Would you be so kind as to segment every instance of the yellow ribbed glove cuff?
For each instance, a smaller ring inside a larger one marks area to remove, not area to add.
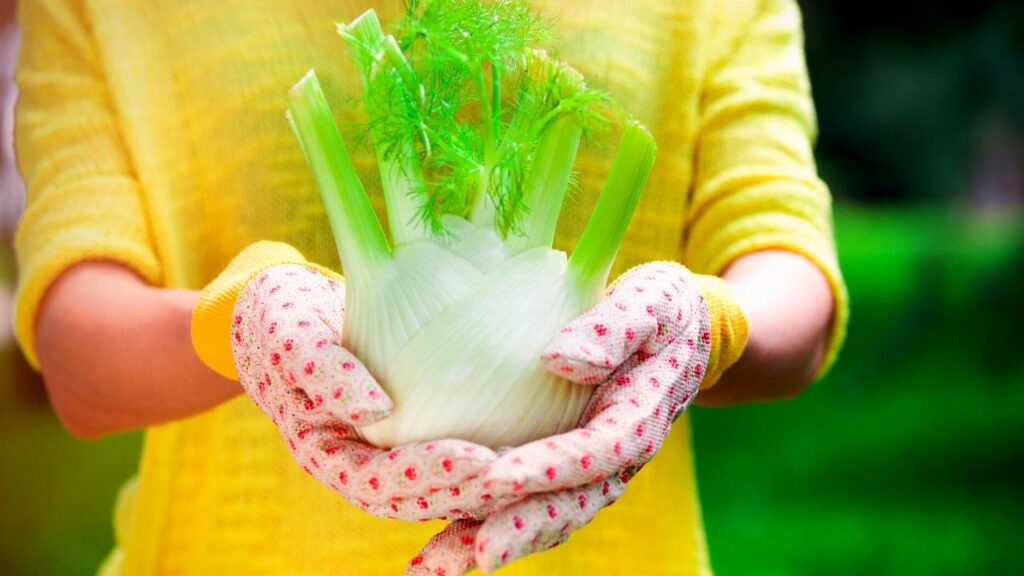
[[[701,389],[709,389],[720,379],[721,375],[741,357],[747,343],[749,332],[749,324],[745,313],[735,300],[731,290],[720,277],[708,275],[696,275],[697,283],[702,291],[708,308],[711,321],[711,349],[705,376],[701,384]]]
[[[279,242],[261,241],[251,245],[237,255],[219,275],[203,289],[192,316],[191,331],[192,344],[199,357],[206,365],[219,374],[234,380],[238,378],[232,353],[230,340],[233,312],[236,301],[250,280],[259,273],[273,266],[288,264],[300,264],[316,270],[330,278],[342,281],[341,275],[321,266],[310,263],[293,247]]]

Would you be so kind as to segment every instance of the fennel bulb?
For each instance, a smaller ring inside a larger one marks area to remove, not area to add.
[[[384,33],[372,9],[338,31],[350,45],[360,73],[388,212],[390,243],[356,174],[314,73],[310,71],[290,92],[288,119],[314,172],[337,243],[346,278],[346,316],[342,342],[364,362],[395,402],[393,415],[359,430],[368,441],[382,447],[441,438],[459,438],[493,447],[512,446],[570,429],[577,423],[592,390],[551,375],[540,363],[540,354],[558,331],[597,301],[653,162],[656,147],[647,130],[633,121],[626,126],[609,178],[586,228],[571,256],[550,247],[582,134],[602,118],[596,107],[605,97],[587,87],[576,72],[527,47],[537,23],[522,0],[485,4],[456,0],[435,0],[424,8],[411,5],[401,41]],[[516,106],[503,105],[502,90],[511,87]],[[466,121],[466,107],[479,111],[475,122]],[[499,15],[506,27],[493,25]]]

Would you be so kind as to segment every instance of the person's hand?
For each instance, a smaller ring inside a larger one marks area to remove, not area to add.
[[[582,385],[598,385],[577,429],[515,448],[503,454],[484,471],[485,486],[495,495],[526,497],[496,511],[484,520],[456,521],[434,537],[410,563],[406,573],[460,575],[475,565],[486,573],[525,555],[556,546],[621,495],[627,482],[660,448],[674,419],[696,395],[709,359],[711,339],[708,307],[692,273],[676,263],[656,262],[631,269],[618,279],[601,302],[566,327],[553,341],[541,359],[550,371]]]
[[[382,450],[361,441],[357,428],[388,416],[393,403],[360,361],[340,344],[344,311],[344,285],[301,265],[283,265],[269,268],[252,279],[236,303],[231,336],[233,353],[241,385],[278,427],[294,458],[306,471],[351,502],[376,515],[410,520],[480,518],[495,506],[510,500],[493,498],[477,475],[497,457],[489,448],[459,440],[441,440]]]

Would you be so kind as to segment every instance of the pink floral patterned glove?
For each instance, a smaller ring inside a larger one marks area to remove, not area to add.
[[[696,395],[709,359],[711,338],[709,310],[693,274],[680,264],[657,262],[635,267],[619,278],[600,303],[566,327],[553,341],[541,359],[551,371],[582,385],[598,385],[577,429],[504,452],[484,473],[487,488],[499,496],[528,496],[498,510],[483,521],[471,520],[456,521],[434,537],[410,564],[406,573],[459,575],[476,565],[486,573],[522,556],[556,546],[621,495],[629,479],[652,458],[666,437],[673,421]]]
[[[376,515],[410,520],[480,518],[492,508],[516,498],[494,499],[477,475],[497,457],[489,448],[458,440],[442,440],[381,450],[362,441],[356,428],[388,416],[393,403],[359,360],[340,344],[344,308],[344,285],[301,265],[281,265],[267,269],[249,282],[236,304],[231,337],[233,353],[241,385],[263,411],[273,419],[297,462],[309,473],[353,503]]]

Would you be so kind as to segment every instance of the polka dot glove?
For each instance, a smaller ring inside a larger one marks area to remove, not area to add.
[[[376,515],[409,520],[480,518],[494,508],[519,498],[512,494],[497,499],[484,485],[478,474],[497,457],[489,448],[458,440],[446,440],[402,446],[383,451],[362,441],[357,428],[388,416],[393,403],[360,361],[340,344],[344,307],[344,285],[301,265],[280,265],[265,270],[250,281],[235,305],[231,337],[234,358],[241,385],[278,427],[293,456],[307,472],[355,504]]]
[[[708,364],[711,340],[709,311],[693,274],[679,264],[655,261],[632,269],[619,278],[600,303],[562,330],[541,358],[549,370],[579,385],[598,385],[577,429],[504,452],[484,473],[485,485],[495,496],[527,496],[494,512],[483,521],[469,520],[454,522],[434,537],[409,564],[407,574],[461,574],[476,565],[486,573],[526,555],[556,546],[621,495],[629,479],[654,455],[665,439],[673,421],[695,396]]]

